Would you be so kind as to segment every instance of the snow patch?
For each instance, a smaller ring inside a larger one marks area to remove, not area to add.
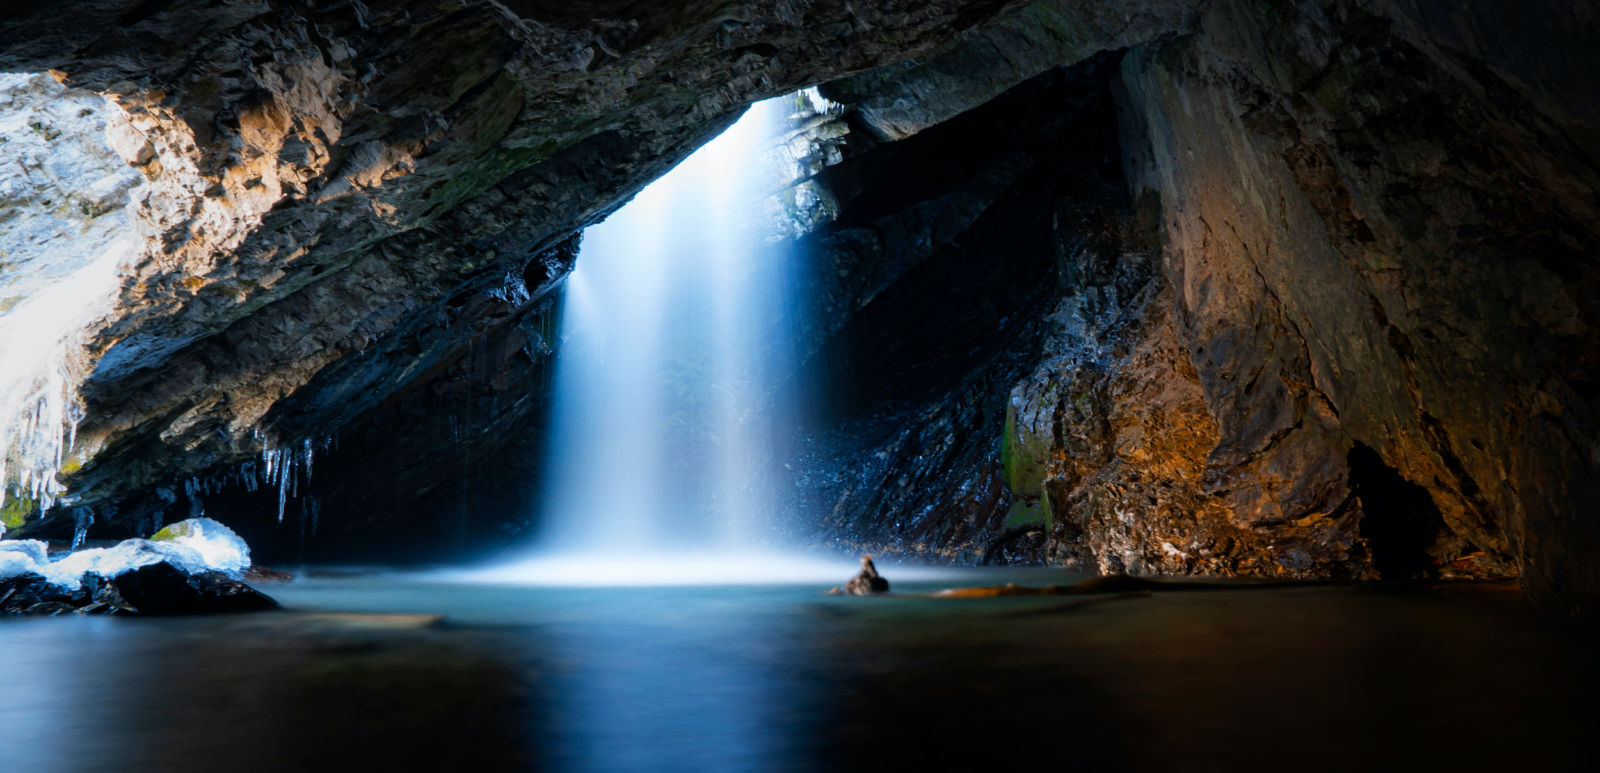
[[[87,574],[111,577],[146,566],[165,562],[188,574],[216,571],[237,573],[250,566],[248,546],[238,535],[223,525],[209,518],[196,518],[173,524],[165,528],[152,539],[130,539],[108,548],[94,548],[74,551],[54,561],[49,559],[45,543],[37,540],[0,540],[0,580],[32,572],[54,584],[68,590],[78,590]]]
[[[194,550],[206,566],[214,570],[234,572],[241,571],[250,565],[249,549],[245,541],[229,528],[213,519],[201,517],[188,519],[163,528],[152,537],[154,541],[165,542]]]

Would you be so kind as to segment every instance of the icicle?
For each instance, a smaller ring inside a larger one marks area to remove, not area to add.
[[[93,510],[88,507],[80,507],[75,510],[75,531],[71,546],[71,550],[77,550],[84,544],[89,529],[95,521]]]
[[[252,491],[263,485],[276,485],[278,489],[278,522],[282,522],[285,516],[288,500],[300,496],[299,490],[303,477],[305,485],[309,486],[316,454],[317,442],[310,438],[303,438],[298,445],[281,448],[263,448],[259,472],[254,462],[246,463],[239,472],[247,490]],[[325,452],[333,442],[331,437],[320,442]]]
[[[320,501],[316,496],[309,496],[307,499],[307,506],[310,524],[311,535],[314,539],[317,534],[321,508]]]
[[[283,522],[291,476],[289,468],[292,467],[292,458],[284,462],[280,462],[278,469],[278,523]]]
[[[190,505],[189,518],[196,518],[203,517],[205,513],[202,501],[196,490],[191,489],[188,494]],[[209,490],[205,491],[209,496]]]

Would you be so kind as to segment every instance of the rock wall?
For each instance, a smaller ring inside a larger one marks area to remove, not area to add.
[[[978,464],[997,466],[1005,485],[963,519],[979,539],[955,558],[1005,560],[1016,554],[1100,571],[1348,578],[1522,576],[1534,598],[1579,614],[1594,603],[1597,528],[1584,516],[1596,503],[1596,286],[1594,66],[1577,60],[1577,30],[1593,30],[1596,17],[1586,3],[1568,3],[1493,30],[1508,9],[1491,2],[1464,9],[1426,3],[1302,2],[1288,5],[1231,0],[1192,8],[1193,20],[1126,50],[1114,80],[1127,195],[1122,205],[1089,207],[1108,227],[1078,226],[1090,248],[1055,266],[1060,283],[1031,372],[1017,379],[1003,420],[992,412],[957,428],[992,440],[961,473],[969,481]],[[996,83],[995,67],[982,68],[968,81],[921,66],[854,79],[825,91],[863,104],[859,120],[880,136],[901,136]],[[953,543],[902,515],[917,494],[887,494],[886,502],[838,503],[879,547],[938,553]],[[882,480],[892,483],[945,447],[938,436],[900,445]],[[888,123],[871,90],[924,100]],[[1020,78],[1046,53],[1068,51],[1059,41],[1008,56]],[[1139,276],[1145,250],[1159,255],[1147,284],[1117,278],[1120,270]],[[826,538],[863,532],[851,525]]]
[[[116,310],[90,330],[84,419],[62,480],[75,507],[102,507],[187,477],[327,435],[470,351],[478,329],[471,317],[494,296],[524,298],[512,316],[536,314],[538,300],[565,275],[562,265],[532,266],[546,250],[604,214],[725,125],[750,101],[919,54],[1008,8],[1002,1],[876,3],[690,2],[638,13],[625,4],[513,2],[147,2],[102,0],[86,5],[37,4],[0,11],[0,71],[58,72],[73,86],[112,95],[145,141],[136,161],[151,190],[137,202],[151,241],[123,279]]]
[[[1412,18],[1359,4],[1308,2],[1271,10],[1246,2],[1215,2],[1194,37],[1137,48],[1124,61],[1130,131],[1127,158],[1136,193],[1160,198],[1166,272],[1175,293],[1178,331],[1221,434],[1206,460],[1208,484],[1240,524],[1259,532],[1311,528],[1321,544],[1358,529],[1370,557],[1395,572],[1522,573],[1534,595],[1592,594],[1598,587],[1583,555],[1593,555],[1596,531],[1580,519],[1596,502],[1595,375],[1599,363],[1596,184],[1594,127],[1482,51],[1453,49]],[[1362,495],[1363,475],[1397,478],[1428,493],[1409,513]]]

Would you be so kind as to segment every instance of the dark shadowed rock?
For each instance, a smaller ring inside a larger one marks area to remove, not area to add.
[[[220,572],[186,574],[168,563],[158,563],[130,571],[111,579],[109,583],[126,603],[143,615],[162,615],[210,614],[258,611],[277,608],[278,603],[247,585]]]
[[[85,575],[77,589],[68,589],[52,583],[42,576],[31,572],[0,580],[0,614],[55,615],[65,613],[102,614],[183,615],[258,611],[277,608],[276,602],[248,585],[221,572],[187,573],[164,562],[145,566],[108,578],[93,574]]]
[[[29,571],[9,578],[0,579],[0,614],[29,614],[50,615],[59,614],[64,606],[66,612],[88,601],[87,593],[69,591],[51,583],[41,575]]]

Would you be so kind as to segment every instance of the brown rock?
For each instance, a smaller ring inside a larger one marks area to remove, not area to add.
[[[861,571],[843,586],[835,588],[829,591],[829,595],[842,595],[865,596],[885,593],[889,592],[889,584],[887,580],[879,575],[870,555],[862,555],[861,560]]]

